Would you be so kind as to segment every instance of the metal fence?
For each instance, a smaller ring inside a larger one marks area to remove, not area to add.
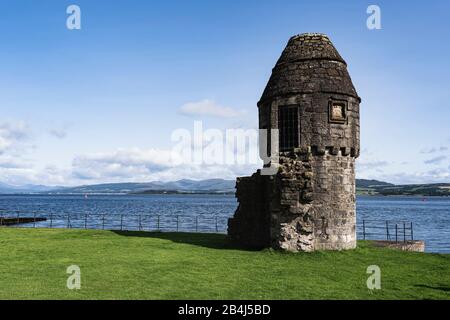
[[[116,230],[127,231],[155,231],[178,232],[193,232],[226,233],[227,227],[228,217],[213,215],[155,215],[143,214],[139,215],[111,214],[76,214],[72,213],[64,214],[51,214],[19,212],[20,211],[4,213],[0,209],[0,226],[9,225],[10,227],[29,228],[58,228],[81,229]],[[413,222],[403,221],[362,220],[357,222],[356,231],[358,239],[367,240],[408,241],[414,239],[413,226]]]
[[[389,220],[385,221],[375,220],[362,220],[362,222],[357,225],[357,234],[358,238],[365,240],[382,240],[399,242],[400,241],[406,242],[414,239],[413,223],[409,221],[399,221]]]
[[[10,227],[31,228],[57,228],[80,229],[116,230],[127,231],[155,231],[178,232],[201,232],[226,233],[228,218],[215,215],[197,215],[193,216],[183,215],[149,215],[145,214],[137,215],[113,214],[50,214],[48,215],[42,214],[18,212],[3,214],[0,213],[0,225],[9,225]]]

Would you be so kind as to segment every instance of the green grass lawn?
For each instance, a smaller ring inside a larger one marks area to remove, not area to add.
[[[417,299],[450,299],[450,255],[410,253],[372,247],[369,242],[360,242],[358,249],[344,252],[286,253],[271,250],[249,251],[229,248],[224,235],[203,234],[125,233],[106,231],[27,229],[0,228],[0,299]],[[67,277],[66,270],[69,265],[77,265],[81,268],[82,290],[69,290],[66,286]],[[368,265],[379,265],[382,277],[381,290],[372,291],[367,289],[366,281],[369,276],[366,272]]]

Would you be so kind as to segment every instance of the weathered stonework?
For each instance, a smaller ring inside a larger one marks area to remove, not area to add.
[[[373,241],[374,245],[378,247],[386,247],[392,249],[396,249],[404,251],[417,252],[425,252],[425,242],[420,240],[416,240],[414,241],[409,241],[401,242],[403,241],[398,242],[392,241]]]
[[[265,176],[259,171],[251,177],[239,178],[236,186],[239,205],[234,217],[229,220],[229,236],[234,242],[251,247],[270,247],[292,251],[337,250],[356,248],[355,179],[355,161],[360,151],[359,107],[360,101],[346,68],[346,64],[326,35],[319,34],[304,34],[291,38],[276,65],[259,104],[259,121],[261,129],[280,129],[280,142],[284,141],[283,149],[279,154],[278,173],[272,176]],[[280,111],[290,109],[289,118],[284,119]]]

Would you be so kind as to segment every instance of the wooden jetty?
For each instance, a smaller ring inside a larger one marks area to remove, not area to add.
[[[23,224],[38,222],[47,220],[46,218],[32,217],[0,217],[0,226],[7,226]]]

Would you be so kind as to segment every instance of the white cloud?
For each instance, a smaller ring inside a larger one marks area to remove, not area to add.
[[[25,122],[21,121],[15,122],[5,122],[0,124],[0,182],[10,182],[13,184],[20,181],[24,181],[23,177],[27,177],[32,169],[31,170],[32,164],[27,160],[22,157],[26,153],[25,142],[29,137],[29,129]]]
[[[73,161],[73,176],[78,179],[103,179],[107,178],[114,179],[122,178],[138,179],[146,177],[155,172],[162,170],[171,166],[171,152],[166,150],[152,149],[146,150],[142,150],[138,148],[133,148],[128,150],[122,149],[109,153],[101,153],[90,155],[83,155],[75,157]]]
[[[390,164],[388,163],[390,162],[378,160],[371,160],[373,161],[367,160],[359,160],[361,161],[357,161],[357,165],[358,169],[367,170],[377,169],[383,167],[385,167]]]
[[[49,134],[59,139],[65,139],[63,138],[67,137],[67,130],[64,128],[54,128],[49,130]]]
[[[357,161],[357,177],[364,179],[374,179],[389,182],[396,184],[416,184],[439,183],[450,183],[450,172],[446,167],[429,169],[422,164],[420,160],[412,158],[408,161],[391,161],[381,160],[374,154],[364,149],[360,157]],[[443,162],[448,158],[446,156],[436,156],[435,158],[424,161],[425,163],[436,165]],[[426,153],[433,153],[446,150],[443,147],[439,148],[428,149]],[[425,153],[423,150],[421,153]]]
[[[27,125],[23,122],[7,122],[0,124],[0,154],[2,154],[11,148],[16,147],[17,144],[22,141],[28,137],[28,129]]]
[[[34,160],[29,158],[29,153],[36,147],[29,142],[32,137],[30,127],[23,121],[0,123],[0,182],[7,183],[12,185],[37,184],[62,184],[68,182],[68,176],[67,171],[53,168],[49,166],[41,168],[39,168]]]
[[[203,179],[214,178],[233,179],[237,176],[244,175],[248,175],[254,172],[258,166],[256,165],[212,165],[189,163],[183,162],[180,164],[172,158],[172,150],[156,149],[143,150],[138,148],[131,149],[121,149],[114,152],[89,155],[77,156],[73,162],[71,178],[80,181],[81,184],[88,183],[119,182],[130,181],[128,182],[171,181],[182,179]]]
[[[450,183],[450,173],[448,169],[444,168],[438,168],[440,169],[431,170],[424,172],[417,171],[415,172],[401,172],[395,173],[383,174],[372,176],[364,177],[371,179],[373,178],[379,180],[390,182],[396,184],[418,184],[441,183]]]
[[[12,157],[4,155],[0,156],[0,168],[5,169],[21,169],[30,168],[31,166],[29,162],[21,159],[16,158],[18,157]]]
[[[437,164],[441,163],[448,158],[445,156],[438,156],[433,158],[432,158],[424,161],[425,164]]]
[[[69,185],[74,183],[78,185],[78,183],[69,179],[70,175],[70,171],[62,169],[57,168],[52,166],[48,166],[43,168],[38,168],[27,165],[29,166],[18,167],[12,168],[4,167],[0,167],[0,182],[3,182],[12,185],[20,186],[28,184],[45,185],[51,186],[56,185]]]
[[[237,165],[196,163],[189,157],[180,161],[179,156],[174,158],[173,149],[142,149],[138,148],[120,149],[114,151],[90,154],[81,154],[74,156],[71,167],[60,167],[40,165],[30,159],[24,158],[27,151],[22,140],[28,136],[25,124],[19,125],[6,124],[1,126],[5,152],[0,155],[0,181],[15,185],[32,184],[59,185],[70,185],[91,184],[109,182],[140,182],[160,180],[198,179],[217,178],[233,179],[237,176],[252,174],[259,165]],[[204,147],[207,148],[211,143],[205,136]],[[229,151],[234,154],[238,153],[236,150]]]
[[[444,146],[439,146],[441,147],[434,147],[426,149],[421,150],[420,153],[425,154],[432,154],[432,153],[448,151],[448,147]]]
[[[73,123],[69,122],[66,122],[66,123],[54,125],[48,130],[48,134],[58,139],[63,139],[67,137],[69,128],[73,126]]]
[[[232,118],[240,116],[245,112],[239,111],[231,108],[218,105],[217,103],[211,100],[206,99],[201,101],[195,102],[191,102],[187,103],[180,107],[179,112],[185,115],[198,116],[210,116],[222,118]]]

